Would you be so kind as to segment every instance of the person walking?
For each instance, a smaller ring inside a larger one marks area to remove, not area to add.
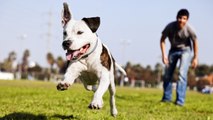
[[[183,107],[185,100],[187,85],[187,76],[188,70],[191,64],[192,68],[196,68],[198,64],[198,47],[197,36],[192,28],[188,23],[189,15],[189,13],[187,9],[180,9],[177,14],[176,19],[176,21],[174,21],[168,24],[162,32],[162,35],[160,41],[160,46],[162,54],[162,61],[165,65],[166,66],[165,73],[163,79],[163,89],[164,89],[163,93],[162,102],[171,102],[172,96],[172,80],[174,71],[179,60],[178,79],[176,89],[176,97],[175,104]],[[169,52],[169,53],[167,58],[166,51],[166,47],[165,42],[166,38],[168,38],[171,46]]]

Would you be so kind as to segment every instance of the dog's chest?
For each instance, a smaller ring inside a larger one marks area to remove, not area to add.
[[[97,84],[98,79],[97,75],[93,72],[86,71],[82,71],[80,74],[79,78],[82,82],[83,81],[87,83],[87,85],[92,85]]]
[[[92,85],[96,84],[100,77],[102,72],[103,72],[103,69],[109,71],[110,71],[112,62],[113,62],[110,57],[109,53],[106,47],[102,45],[101,44],[101,48],[100,46],[99,49],[89,56],[88,57],[87,59],[79,61],[83,64],[84,64],[86,69],[80,73],[80,74],[79,78],[83,81],[87,83],[88,85]]]

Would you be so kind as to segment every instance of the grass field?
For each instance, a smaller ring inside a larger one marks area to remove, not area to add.
[[[56,84],[49,82],[44,82],[21,80],[10,81],[6,81],[0,80],[0,120],[57,120],[62,120],[60,119],[69,120],[126,120],[213,120],[213,95],[204,95],[196,92],[188,91],[187,96],[186,103],[184,107],[175,106],[173,103],[159,103],[162,95],[162,90],[156,89],[117,87],[116,96],[116,101],[118,112],[119,112],[116,118],[110,117],[109,98],[109,93],[107,92],[104,96],[104,105],[103,109],[99,110],[91,110],[87,108],[88,104],[89,104],[93,94],[94,93],[84,90],[83,85],[75,84],[66,91],[60,92],[56,90]],[[175,95],[173,97],[175,100]]]

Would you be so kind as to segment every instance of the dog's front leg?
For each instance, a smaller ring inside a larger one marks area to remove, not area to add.
[[[102,98],[104,94],[108,88],[110,83],[109,75],[109,71],[106,69],[104,69],[100,74],[100,79],[98,87],[95,93],[92,101],[88,107],[92,109],[94,108],[95,109],[99,109],[103,107],[103,102]]]
[[[75,79],[78,78],[79,74],[80,76],[81,71],[85,70],[86,68],[87,67],[79,62],[73,62],[75,63],[71,63],[67,69],[65,74],[63,80],[58,83],[57,88],[59,90],[67,90],[69,86],[71,86],[74,82]]]

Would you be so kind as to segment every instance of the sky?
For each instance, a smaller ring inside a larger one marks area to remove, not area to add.
[[[101,24],[97,32],[98,35],[102,42],[107,45],[118,64],[125,65],[127,61],[129,61],[134,64],[140,64],[144,66],[150,65],[153,66],[157,63],[162,63],[161,59],[160,42],[161,33],[167,24],[176,20],[176,15],[179,9],[185,8],[189,10],[190,16],[188,23],[194,28],[198,37],[199,53],[199,63],[202,64],[213,65],[213,55],[211,52],[213,48],[213,37],[212,39],[213,32],[212,28],[213,28],[213,0],[134,0],[65,0],[0,0],[0,62],[3,62],[8,55],[10,51],[16,51],[18,61],[21,61],[24,49],[29,49],[31,54],[30,56],[30,60],[36,62],[42,66],[48,66],[46,59],[46,55],[48,51],[52,53],[56,59],[59,55],[65,59],[65,51],[61,48],[63,31],[61,23],[61,13],[63,6],[63,2],[67,2],[71,10],[74,19],[79,20],[85,17],[92,17],[99,16],[101,19]],[[166,47],[168,52],[170,44],[167,38]]]

